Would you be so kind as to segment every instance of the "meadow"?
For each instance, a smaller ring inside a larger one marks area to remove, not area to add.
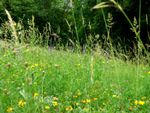
[[[21,44],[16,47],[9,43],[1,40],[0,53],[0,113],[5,113],[9,112],[16,113],[81,113],[145,113],[149,113],[150,105],[150,69],[148,65],[144,65],[141,61],[140,65],[130,61],[125,61],[115,58],[109,58],[105,57],[102,53],[98,52],[94,52],[91,54],[84,54],[76,52],[67,51],[51,49],[44,48],[36,46],[30,46],[25,44]]]
[[[50,39],[53,34],[50,23],[44,29],[46,30],[42,34],[35,25],[34,20],[34,15],[27,23],[28,28],[25,28],[21,20],[17,22],[14,22],[9,12],[5,9],[8,19],[9,20],[3,23],[0,29],[0,35],[3,40],[0,40],[0,113],[149,113],[150,105],[150,68],[149,53],[142,41],[140,35],[140,29],[137,29],[137,26],[140,26],[140,15],[137,23],[136,17],[133,23],[132,22],[118,3],[113,0],[109,2],[103,2],[92,8],[97,9],[107,7],[113,4],[124,16],[130,25],[137,41],[137,47],[135,51],[133,50],[134,55],[129,57],[126,53],[129,51],[121,52],[123,48],[114,49],[111,37],[112,19],[110,14],[110,19],[106,20],[104,16],[104,18],[106,29],[106,35],[103,37],[108,40],[103,44],[108,46],[106,51],[97,41],[95,45],[94,39],[100,35],[87,34],[87,50],[86,52],[81,51],[79,40],[75,40],[67,39],[73,46],[61,45],[60,41],[56,39],[56,45],[51,46],[50,43],[53,44]],[[78,38],[78,33],[75,24],[75,31],[72,30],[67,20],[66,21],[72,36]],[[76,36],[72,35],[74,31]],[[69,49],[70,46],[74,49]]]

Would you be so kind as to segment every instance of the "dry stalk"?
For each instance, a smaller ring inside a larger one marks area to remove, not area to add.
[[[15,40],[15,43],[17,46],[18,42],[18,38],[17,33],[15,27],[15,23],[12,18],[8,10],[6,8],[5,11],[9,20],[10,26],[12,30],[12,34]]]

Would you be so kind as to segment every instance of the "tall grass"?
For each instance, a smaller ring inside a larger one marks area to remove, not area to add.
[[[35,26],[34,21],[34,17],[28,21],[29,28],[25,30],[21,20],[16,25],[12,24],[4,23],[5,29],[9,30],[13,39],[13,40],[17,41],[17,48],[9,43],[4,41],[0,41],[0,107],[0,111],[3,113],[9,112],[22,113],[50,113],[48,112],[57,113],[62,113],[60,112],[69,113],[71,112],[76,113],[98,113],[105,112],[111,113],[118,112],[129,113],[127,112],[135,113],[139,112],[144,113],[149,112],[150,106],[150,95],[149,97],[150,89],[149,81],[150,79],[150,69],[148,65],[145,65],[141,62],[138,51],[138,63],[132,62],[128,60],[124,61],[116,58],[114,54],[115,50],[112,46],[111,37],[110,33],[113,22],[111,13],[109,14],[107,19],[103,14],[107,32],[106,37],[110,46],[110,52],[112,53],[105,56],[103,51],[99,46],[93,51],[89,53],[82,54],[79,52],[58,51],[54,49],[50,50],[50,51],[46,48],[39,47],[34,45],[40,45],[45,44],[47,48],[47,46],[52,46],[49,43],[49,39],[52,34],[51,24],[49,23],[44,29],[44,34],[40,33],[38,29]],[[119,4],[112,0],[110,1],[125,15],[126,19],[129,19]],[[90,45],[95,37],[90,32],[88,37],[87,35],[89,45],[87,44],[91,50]],[[109,3],[103,2],[93,8],[101,8],[110,6]],[[136,35],[140,37],[135,28],[137,22],[135,18],[135,25],[129,20],[128,20],[131,24],[131,26]],[[69,30],[73,33],[70,23],[66,20]],[[9,21],[13,22],[13,21],[8,11],[7,10]],[[71,40],[70,41],[73,45],[77,44],[80,47],[78,43]],[[43,37],[45,38],[45,42],[41,42]],[[84,27],[84,20],[81,21]],[[89,27],[92,27],[89,21]],[[6,31],[6,37],[9,36]],[[25,44],[29,44],[31,46],[26,46]]]
[[[83,32],[84,36],[82,37],[79,36],[79,29],[81,28],[78,28],[77,21],[75,15],[75,5],[73,1],[71,1],[72,6],[71,9],[72,17],[74,21],[73,22],[73,26],[70,21],[66,19],[66,23],[68,26],[68,32],[71,33],[70,38],[66,39],[66,43],[67,42],[64,46],[60,36],[55,45],[53,45],[55,36],[53,38],[52,27],[50,23],[49,23],[45,26],[43,32],[41,32],[36,28],[33,15],[31,20],[28,20],[28,26],[29,27],[25,28],[21,20],[18,22],[14,22],[11,17],[11,16],[7,10],[6,11],[8,16],[9,22],[4,23],[1,28],[2,33],[4,37],[9,38],[7,37],[12,37],[12,39],[16,40],[15,42],[27,43],[31,45],[37,45],[49,47],[52,46],[58,46],[58,48],[72,48],[73,51],[91,52],[95,49],[96,51],[103,52],[103,54],[108,54],[105,56],[110,57],[116,57],[116,56],[120,57],[123,56],[122,58],[129,60],[127,55],[119,53],[119,52],[123,50],[118,50],[114,47],[112,43],[113,41],[111,38],[111,29],[113,25],[113,17],[114,16],[109,13],[108,12],[108,16],[105,16],[103,9],[102,9],[103,19],[104,17],[105,26],[107,34],[102,35],[101,37],[98,35],[93,33],[91,29],[92,29],[91,21],[90,23],[89,21],[88,30],[89,28],[89,33],[84,32],[86,30],[85,27],[85,22],[82,7],[80,11],[81,15],[79,18],[81,18],[81,27],[84,29]],[[112,0],[108,1],[110,2],[103,2],[95,6],[93,9],[102,8],[108,7],[113,6],[120,10],[127,20],[131,26],[131,28],[135,34],[136,35],[136,39],[138,43],[137,53],[136,53],[135,57],[136,57],[140,60],[135,60],[139,62],[143,58],[143,54],[147,55],[146,56],[146,60],[150,60],[148,58],[149,54],[146,49],[140,37],[140,16],[141,4],[139,4],[139,15],[138,22],[136,18],[134,18],[134,22],[131,21],[120,5],[116,1]],[[105,38],[105,42],[101,42],[106,46],[107,50],[103,49],[101,44],[98,40],[102,38],[103,37]],[[85,44],[80,44],[83,43],[79,41],[79,39],[84,37],[85,39]],[[138,25],[139,29],[136,29]],[[148,22],[148,19],[145,20]],[[11,36],[8,35],[12,34],[11,35]]]
[[[100,9],[108,7],[114,7],[118,9],[124,16],[128,22],[130,24],[131,28],[135,34],[136,35],[136,39],[138,43],[138,47],[137,49],[138,51],[137,56],[140,57],[140,56],[143,52],[144,50],[144,55],[145,53],[148,58],[148,53],[141,39],[140,34],[141,20],[141,0],[139,3],[139,13],[138,24],[136,18],[134,18],[134,22],[132,24],[132,22],[129,18],[128,16],[124,11],[120,4],[118,3],[114,0],[111,0],[107,2],[102,2],[92,8],[95,9]],[[137,28],[137,24],[139,28],[138,30]],[[107,28],[107,32],[109,33],[109,31]],[[104,20],[106,21],[105,17]]]
[[[141,84],[140,85],[140,80],[139,78],[140,74],[139,74],[141,70],[139,66],[142,60],[140,60],[142,54],[143,57],[143,52],[144,50],[144,55],[145,53],[148,61],[149,63],[149,58],[148,60],[147,58],[149,57],[149,54],[144,45],[140,37],[140,33],[141,21],[141,0],[139,0],[139,14],[138,23],[135,17],[134,20],[133,24],[127,15],[124,11],[120,4],[118,3],[114,0],[111,0],[107,2],[102,2],[92,8],[95,9],[100,9],[108,7],[112,7],[112,6],[118,9],[124,16],[130,25],[132,29],[135,34],[137,42],[138,42],[137,47],[138,45],[137,52],[138,53],[135,53],[137,59],[136,63],[137,63],[136,71],[136,75],[135,82],[136,80],[135,90],[136,98],[138,98],[138,96],[139,96],[141,92],[138,91]],[[109,33],[109,29],[105,29],[107,30],[107,33]],[[118,82],[120,81],[118,77]],[[137,26],[139,27],[137,30]],[[118,70],[119,69],[115,70],[118,71]],[[104,19],[105,21],[105,16]]]

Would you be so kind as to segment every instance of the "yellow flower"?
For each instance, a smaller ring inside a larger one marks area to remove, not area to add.
[[[73,110],[72,106],[68,106],[67,108],[66,106],[66,111],[72,111]]]
[[[138,104],[140,105],[144,105],[146,103],[143,101],[139,101]]]
[[[84,104],[89,103],[92,101],[89,99],[85,99],[87,100],[84,100],[80,101]]]
[[[134,103],[136,105],[138,105],[138,100],[135,100]]]
[[[75,95],[74,94],[73,98],[77,98],[79,96]]]
[[[146,102],[139,100],[141,101],[135,100],[134,103],[136,105],[144,105],[145,103]]]
[[[53,101],[53,105],[54,107],[58,106],[58,102],[57,101]]]
[[[49,105],[45,105],[44,109],[45,108],[47,110],[51,109],[50,108],[50,106]]]
[[[86,103],[90,103],[92,101],[90,99],[86,99]]]
[[[24,100],[20,100],[18,103],[19,108],[20,107],[24,107],[26,103]]]
[[[93,98],[94,102],[95,101],[99,98]]]
[[[12,107],[8,107],[6,111],[9,112],[13,112],[13,108]]]
[[[81,100],[81,101],[84,105],[86,102],[86,100]]]
[[[33,94],[34,98],[38,97],[40,95],[37,93],[35,93]]]
[[[30,68],[32,69],[39,66],[39,64],[34,64],[33,66],[32,64]]]

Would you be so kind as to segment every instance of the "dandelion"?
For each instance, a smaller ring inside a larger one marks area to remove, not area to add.
[[[35,98],[39,96],[39,93],[34,93],[33,96]]]
[[[20,100],[18,103],[19,108],[20,107],[24,107],[26,103],[24,100]]]
[[[51,109],[50,108],[50,106],[49,105],[45,105],[44,109],[45,108],[47,110]]]
[[[136,105],[138,105],[138,100],[135,100],[134,103]]]
[[[13,108],[12,107],[8,107],[6,111],[9,112],[13,112]]]
[[[144,105],[146,103],[143,101],[139,101],[138,104],[140,105]]]
[[[86,103],[90,103],[92,101],[90,99],[86,99]]]
[[[134,103],[136,105],[144,105],[145,103],[146,102],[139,100],[141,101],[135,100]]]
[[[58,102],[57,101],[53,101],[53,105],[54,107],[58,106]]]
[[[72,111],[73,110],[72,106],[68,106],[67,108],[66,106],[66,111]]]

